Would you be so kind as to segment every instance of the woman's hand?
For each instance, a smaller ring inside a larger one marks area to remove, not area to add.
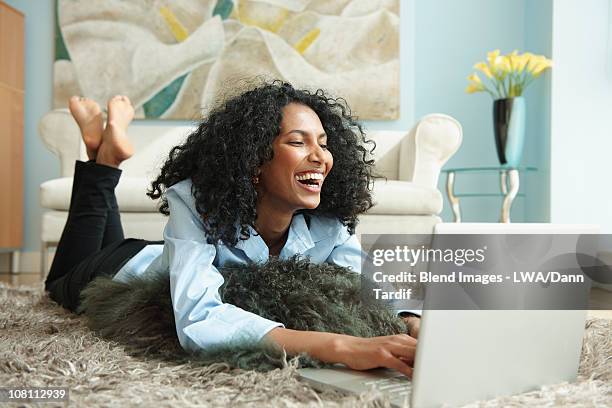
[[[406,334],[393,335],[368,338],[364,338],[349,336],[342,336],[336,339],[334,350],[337,357],[337,362],[344,364],[348,367],[357,370],[365,370],[373,368],[384,367],[394,369],[399,371],[411,378],[412,374],[417,342],[416,339]]]
[[[341,363],[354,370],[364,370],[381,367],[395,369],[411,377],[417,343],[416,339],[406,334],[364,338],[333,333],[309,331],[301,331],[277,327],[273,329],[264,337],[264,341],[271,341],[284,348],[288,354],[292,355],[304,352],[321,361],[331,363]]]

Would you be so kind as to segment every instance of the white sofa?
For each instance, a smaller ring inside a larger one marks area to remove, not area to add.
[[[367,213],[362,216],[356,233],[431,233],[435,224],[441,221],[438,216],[442,208],[443,198],[437,187],[438,177],[442,166],[459,148],[462,138],[462,131],[460,123],[448,115],[432,114],[426,116],[416,123],[410,132],[394,131],[373,131],[368,133],[368,137],[376,141],[375,158],[377,171],[388,178],[385,180],[376,180],[373,187],[375,206]],[[135,155],[120,165],[123,173],[116,192],[126,237],[134,237],[160,241],[166,218],[157,211],[157,203],[145,195],[151,179],[155,177],[170,149],[181,142],[193,130],[191,126],[143,125],[131,124],[128,136],[135,146]],[[87,158],[77,125],[67,110],[54,110],[44,116],[39,125],[39,132],[44,144],[59,157],[61,177],[44,182],[40,187],[40,202],[44,210],[41,228],[41,273],[45,275],[48,248],[57,245],[67,217],[71,192],[74,163],[76,159],[86,160]]]

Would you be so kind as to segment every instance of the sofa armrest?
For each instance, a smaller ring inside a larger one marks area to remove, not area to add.
[[[58,156],[60,163],[60,171],[61,177],[72,177],[74,169],[74,161],[78,159],[86,159],[84,155],[84,146],[81,140],[80,133],[78,126],[67,109],[56,109],[45,114],[40,121],[38,127],[39,135],[46,146],[51,152]]]
[[[459,122],[450,116],[442,114],[431,114],[422,118],[411,130],[402,142],[400,147],[399,168],[399,181],[410,181],[418,185],[437,188],[439,174],[442,167],[458,149],[462,140],[462,128]]]

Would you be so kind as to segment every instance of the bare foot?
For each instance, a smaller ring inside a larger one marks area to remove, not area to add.
[[[133,147],[127,137],[127,128],[134,116],[134,110],[128,97],[119,95],[112,98],[108,103],[108,115],[107,124],[102,135],[102,142],[98,150],[96,162],[102,164],[114,167],[118,167],[120,163],[133,155]]]
[[[89,159],[95,159],[97,151],[102,140],[103,126],[103,119],[101,110],[98,104],[93,100],[88,98],[77,96],[72,96],[69,100],[69,108],[72,115],[80,128],[82,137],[85,144]]]

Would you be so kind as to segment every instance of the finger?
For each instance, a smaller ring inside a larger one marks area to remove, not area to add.
[[[403,344],[392,343],[387,346],[387,349],[396,357],[400,357],[408,360],[413,362],[415,357],[416,351],[416,346],[413,345],[407,346]]]
[[[412,337],[407,335],[402,335],[407,337],[403,338],[399,338],[389,339],[385,342],[382,344],[389,344],[400,345],[404,347],[415,348],[416,348],[418,343],[416,339]]]
[[[398,334],[400,335],[395,335],[390,337],[389,340],[395,343],[398,343],[403,344],[406,346],[412,347],[416,347],[417,343],[417,340],[413,337],[407,334]]]
[[[414,367],[415,358],[409,359],[404,357],[400,357],[398,358],[407,364],[411,367]]]
[[[412,378],[413,370],[410,366],[401,360],[391,355],[389,355],[385,362],[384,367],[394,369],[404,374],[410,378]]]

